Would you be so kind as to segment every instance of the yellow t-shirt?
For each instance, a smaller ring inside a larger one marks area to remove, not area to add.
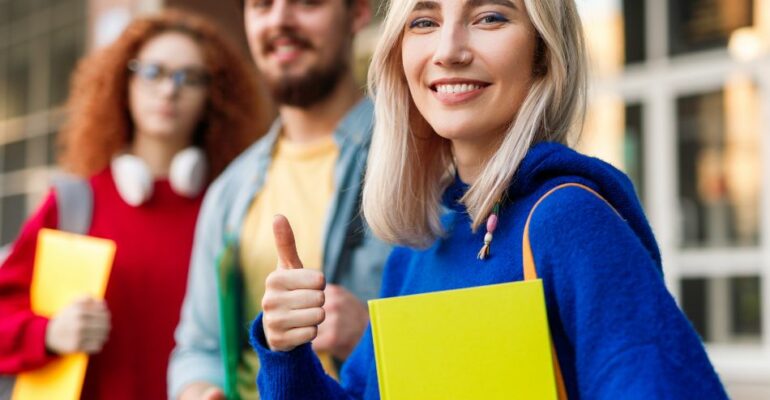
[[[333,176],[339,150],[331,135],[311,143],[293,143],[281,138],[277,141],[264,185],[250,207],[243,225],[240,255],[244,279],[245,296],[244,313],[250,321],[260,312],[265,280],[268,274],[275,270],[278,261],[272,229],[272,222],[275,214],[283,214],[288,218],[294,233],[299,256],[305,268],[321,269],[323,260],[323,232],[334,187]],[[247,347],[243,353],[238,382],[239,391],[244,399],[257,398],[254,379],[258,368],[258,360],[254,351]],[[322,354],[321,359],[327,372],[335,373],[330,357]]]

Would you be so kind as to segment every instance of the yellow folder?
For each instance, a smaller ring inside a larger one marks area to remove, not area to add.
[[[375,300],[369,302],[380,395],[383,400],[520,399],[557,400],[557,392],[542,282],[536,279],[525,281]]]
[[[111,240],[95,238],[43,228],[39,233],[30,296],[32,310],[39,315],[50,317],[79,297],[85,295],[89,295],[95,298],[103,298],[113,261],[115,250],[115,243]],[[87,354],[73,354],[58,358],[39,369],[18,375],[12,396],[12,400],[37,400],[48,399],[79,400],[88,360]]]

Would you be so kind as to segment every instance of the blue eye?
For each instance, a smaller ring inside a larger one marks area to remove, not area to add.
[[[435,26],[434,22],[428,19],[424,18],[419,18],[410,23],[409,28],[412,29],[429,28]]]
[[[161,66],[153,64],[150,64],[142,66],[137,72],[137,73],[145,79],[151,80],[155,80],[160,78],[165,72]]]
[[[480,22],[486,24],[490,24],[505,23],[509,21],[506,17],[501,14],[497,13],[492,13],[482,17],[479,21]]]
[[[142,63],[137,60],[131,60],[128,64],[128,69],[143,79],[151,81],[156,80],[167,74],[164,68],[158,64],[154,63]]]

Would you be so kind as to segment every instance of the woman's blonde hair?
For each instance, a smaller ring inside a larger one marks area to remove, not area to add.
[[[363,194],[363,213],[375,235],[390,243],[422,248],[429,246],[443,231],[440,220],[442,194],[454,176],[451,142],[436,134],[414,105],[404,75],[401,54],[401,42],[406,21],[417,0],[392,0],[383,24],[382,35],[375,50],[368,77],[369,90],[375,102],[375,125]],[[574,133],[579,133],[584,119],[587,78],[587,65],[582,26],[573,0],[522,0],[535,31],[537,43],[531,86],[497,151],[487,162],[481,173],[461,200],[470,213],[474,231],[481,225],[508,187],[520,163],[533,144],[544,141],[567,142]]]

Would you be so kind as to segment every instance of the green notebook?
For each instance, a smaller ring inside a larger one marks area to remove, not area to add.
[[[537,279],[526,281],[375,300],[369,302],[380,394],[383,400],[510,399],[557,399],[557,392],[542,282]]]
[[[239,400],[240,398],[237,388],[237,371],[240,360],[246,328],[243,326],[242,311],[242,300],[243,288],[242,273],[238,261],[239,253],[236,239],[228,239],[224,248],[217,260],[217,277],[220,335],[220,345],[225,374],[225,395],[228,400]]]

